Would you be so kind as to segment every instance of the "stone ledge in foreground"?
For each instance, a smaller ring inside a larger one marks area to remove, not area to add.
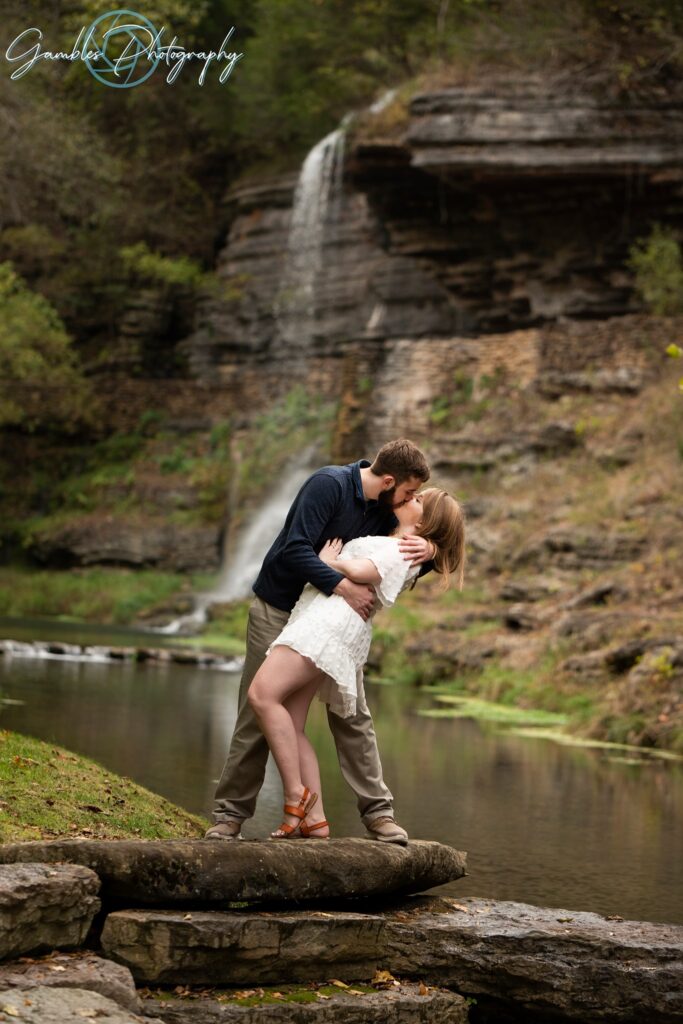
[[[530,1021],[611,1022],[615,1024],[672,1024],[683,1015],[683,926],[609,919],[596,914],[469,897],[457,901],[447,898],[419,898],[405,901],[401,909],[363,914],[309,910],[273,912],[138,910],[122,911],[108,915],[101,939],[107,956],[128,966],[138,982],[254,986],[340,977],[344,981],[371,980],[376,969],[386,969],[397,976],[449,988],[507,1012],[521,1013]]]
[[[387,965],[393,973],[422,978],[432,983],[453,988],[482,1002],[484,998],[511,1007],[524,1007],[530,1020],[565,1019],[579,1022],[619,1022],[625,1024],[672,1024],[683,1016],[683,926],[603,917],[597,913],[531,906],[523,903],[467,897],[456,900],[445,898],[412,902],[451,907],[447,913],[423,912],[411,915],[409,920],[400,920],[400,915],[386,914]]]
[[[252,841],[226,842],[212,840],[52,840],[0,845],[0,863],[62,861],[87,866],[97,873],[102,883],[101,897],[104,905],[151,906],[204,903],[225,905],[230,902],[296,902],[349,899],[414,894],[457,879],[465,875],[466,853],[435,842],[413,841],[405,847],[362,839],[350,838],[327,840]]]
[[[160,1001],[149,999],[143,1001],[144,1012],[151,1016],[155,1014],[166,1024],[212,1024],[220,1022],[254,1024],[262,1021],[266,1024],[368,1024],[387,1024],[392,1021],[411,1024],[468,1024],[467,1001],[458,994],[430,989],[421,996],[418,985],[402,984],[398,989],[355,995],[342,992],[325,1000],[319,999],[313,1002],[285,1002],[245,1007],[209,999]]]
[[[178,911],[158,909],[133,909],[110,913],[106,919],[100,941],[106,956],[130,969],[138,984],[198,984],[252,986],[319,981],[335,976],[345,980],[370,981],[386,956],[385,920],[380,915],[369,913],[328,912],[315,910],[260,913],[256,911]]]
[[[82,866],[47,863],[13,863],[0,866],[0,959],[36,951],[77,946],[84,941],[94,917],[101,905],[97,895],[101,884],[96,874]]]

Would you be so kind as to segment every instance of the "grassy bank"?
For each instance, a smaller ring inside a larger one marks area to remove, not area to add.
[[[80,837],[103,839],[135,838],[152,839],[201,837],[209,822],[180,808],[127,778],[116,775],[94,761],[52,744],[2,729],[0,738],[0,842]]]
[[[0,615],[16,617],[52,617],[92,623],[127,625],[143,614],[151,614],[159,605],[176,604],[184,600],[190,605],[192,593],[209,585],[212,578],[209,574],[195,574],[188,577],[178,573],[103,567],[76,568],[66,571],[0,567]]]

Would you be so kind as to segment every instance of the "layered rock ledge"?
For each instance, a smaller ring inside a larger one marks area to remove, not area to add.
[[[435,842],[415,841],[404,847],[351,838],[326,841],[255,841],[226,843],[203,840],[61,840],[18,843],[0,846],[0,863],[65,861],[90,867],[102,881],[101,899],[105,905],[150,906],[189,904],[225,904],[236,901],[277,903],[351,899],[418,893],[464,876],[467,854]]]
[[[683,1012],[683,927],[602,917],[598,914],[469,897],[460,900],[425,898],[407,901],[398,909],[363,914],[319,911],[182,913],[160,910],[132,910],[109,914],[101,940],[107,956],[129,967],[138,982],[226,985],[280,984],[332,977],[359,982],[371,980],[379,968],[401,977],[451,989],[505,1012],[525,1012],[524,1020],[603,1021],[656,1024],[678,1020]]]
[[[239,1022],[243,1024],[266,1021],[270,1024],[346,1024],[386,1024],[393,1021],[403,1024],[468,1024],[468,1010],[466,1000],[455,993],[430,989],[418,985],[403,984],[399,988],[371,993],[359,994],[344,992],[307,1003],[286,1003],[249,1007],[228,1004],[210,999],[195,1001],[180,999],[160,1002],[149,999],[144,1001],[144,1012],[157,1016],[167,1024],[213,1024],[217,1022]]]

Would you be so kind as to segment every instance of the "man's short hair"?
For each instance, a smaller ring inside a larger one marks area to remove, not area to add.
[[[422,452],[414,443],[407,439],[398,439],[385,444],[378,452],[370,468],[373,473],[378,476],[391,475],[394,479],[397,486],[411,478],[416,478],[424,482],[430,478],[430,471],[426,458]]]

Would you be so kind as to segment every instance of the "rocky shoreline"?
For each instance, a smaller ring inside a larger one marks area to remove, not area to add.
[[[229,657],[204,651],[185,648],[123,647],[104,645],[84,645],[59,641],[21,641],[10,639],[0,640],[0,654],[8,658],[56,658],[64,660],[94,661],[110,663],[126,661],[188,664],[233,672],[241,669],[244,660],[240,657]]]
[[[464,876],[466,854],[437,843],[414,842],[404,849],[351,838],[328,841],[212,843],[205,841],[64,841],[3,844],[0,855],[0,1021],[77,1021],[84,1017],[102,1017],[113,1022],[153,1021],[184,1022],[235,1021],[451,1022],[546,1021],[673,1024],[683,1011],[683,927],[475,897],[457,899],[419,895],[428,888]]]

